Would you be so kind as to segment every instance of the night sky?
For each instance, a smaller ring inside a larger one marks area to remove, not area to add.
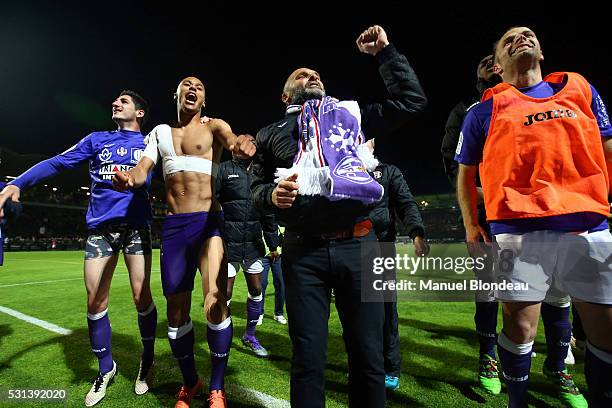
[[[385,94],[374,57],[359,53],[354,42],[360,31],[376,23],[384,26],[392,43],[405,54],[419,76],[429,100],[427,111],[398,132],[386,145],[376,144],[382,159],[399,165],[416,195],[452,191],[443,173],[439,149],[448,113],[457,102],[474,91],[476,63],[491,50],[492,43],[510,26],[527,25],[536,32],[544,51],[543,72],[578,71],[588,78],[609,105],[612,91],[610,10],[596,10],[590,15],[557,4],[557,12],[542,12],[535,8],[550,9],[552,5],[527,5],[521,10],[504,10],[503,4],[489,6],[487,12],[443,7],[413,9],[408,2],[286,2],[276,5],[243,6],[238,2],[223,2],[224,6],[200,2],[198,6],[165,8],[134,2],[115,3],[105,2],[28,2],[0,3],[0,146],[22,153],[58,154],[93,130],[112,129],[110,104],[122,89],[131,88],[142,94],[151,103],[151,116],[144,133],[158,123],[175,121],[175,108],[171,97],[180,79],[188,75],[196,75],[205,82],[207,97],[206,115],[225,119],[237,133],[256,133],[260,128],[282,117],[281,88],[290,71],[302,65],[318,70],[329,94],[341,98],[377,98]]]

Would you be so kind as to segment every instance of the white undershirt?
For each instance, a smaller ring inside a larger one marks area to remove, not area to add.
[[[186,155],[177,155],[173,146],[171,127],[167,125],[163,124],[155,127],[148,135],[145,140],[146,146],[143,156],[150,158],[156,164],[160,155],[163,161],[163,173],[164,179],[169,175],[179,172],[186,171],[198,172],[210,175],[214,177],[217,173],[218,169],[218,165],[210,160],[194,156]]]

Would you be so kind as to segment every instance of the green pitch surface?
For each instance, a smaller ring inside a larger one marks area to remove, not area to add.
[[[96,375],[97,361],[90,350],[86,318],[86,294],[82,280],[82,252],[5,253],[5,266],[0,268],[0,306],[71,330],[71,334],[61,335],[0,311],[0,392],[5,399],[8,389],[65,389],[68,395],[66,405],[80,407]],[[478,352],[477,339],[473,329],[473,303],[435,303],[413,302],[398,304],[403,368],[399,392],[389,395],[389,407],[454,407],[505,406],[506,394],[491,397],[478,389],[475,383]],[[159,314],[157,333],[155,378],[150,392],[143,396],[135,396],[132,383],[137,374],[141,345],[126,267],[120,261],[112,284],[109,314],[113,330],[112,348],[119,372],[99,407],[173,407],[175,393],[180,385],[180,373],[170,350],[166,333],[165,303],[161,289],[157,251],[154,255],[152,287]],[[272,354],[270,360],[261,360],[250,354],[239,341],[246,323],[246,284],[238,274],[232,307],[234,337],[226,380],[230,407],[288,407],[291,348],[287,328],[272,320],[273,302],[273,287],[270,280],[264,324],[256,329],[259,340]],[[347,407],[347,364],[338,316],[332,307],[326,377],[328,407]],[[553,387],[541,373],[546,349],[541,325],[535,347],[537,358],[533,359],[530,392],[535,407],[560,407]],[[205,339],[205,321],[202,311],[202,293],[197,279],[192,312],[196,336],[196,359],[200,375],[207,378],[210,368],[208,348]],[[578,357],[578,364],[570,368],[579,387],[585,389],[582,359]],[[51,403],[11,403],[3,398],[0,407],[23,406],[59,406]],[[463,253],[463,245],[456,245],[457,254]],[[203,398],[193,406],[206,406]],[[400,253],[409,248],[401,246]]]

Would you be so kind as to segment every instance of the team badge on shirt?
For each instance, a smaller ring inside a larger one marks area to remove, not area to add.
[[[98,156],[101,162],[106,162],[110,161],[112,157],[112,153],[109,149],[105,148],[104,148],[100,154]]]
[[[143,149],[135,148],[131,148],[131,163],[137,164],[140,160],[144,151]]]

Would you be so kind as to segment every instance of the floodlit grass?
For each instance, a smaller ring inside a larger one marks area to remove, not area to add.
[[[0,312],[0,392],[6,395],[6,389],[66,389],[68,394],[67,406],[84,406],[83,400],[97,371],[97,361],[90,350],[86,318],[86,296],[82,276],[82,252],[5,253],[5,266],[0,269],[0,305],[72,330],[72,335],[62,336]],[[399,302],[399,314],[403,371],[399,392],[389,395],[388,407],[451,407],[505,406],[506,395],[490,396],[478,389],[475,382],[478,352],[477,340],[473,327],[473,303]],[[133,393],[133,380],[137,374],[141,345],[126,267],[120,262],[112,284],[109,314],[113,330],[112,350],[120,372],[108,390],[107,396],[98,407],[171,407],[180,384],[180,372],[171,354],[166,334],[165,302],[161,289],[158,255],[157,251],[154,255],[152,287],[159,314],[156,347],[156,375],[151,391],[142,397]],[[231,308],[234,322],[234,337],[226,380],[227,385],[239,385],[285,400],[289,400],[289,373],[291,348],[287,328],[273,321],[273,286],[270,281],[264,324],[257,329],[259,340],[273,354],[269,360],[261,360],[250,354],[239,341],[246,323],[246,284],[238,275]],[[346,357],[337,313],[332,307],[326,377],[328,407],[346,407],[348,386]],[[541,374],[546,349],[541,326],[534,346],[539,356],[533,360],[530,391],[533,404],[538,407],[561,406],[555,397],[555,389]],[[197,366],[200,374],[207,379],[210,368],[208,348],[205,339],[205,321],[202,311],[202,292],[197,278],[191,314],[195,325]],[[253,407],[262,406],[243,394],[229,390],[230,407]],[[583,366],[580,361],[571,369],[579,386],[584,389]],[[12,404],[0,399],[0,406],[54,406],[48,403]],[[463,251],[463,245],[456,245],[453,250],[457,255]],[[5,286],[30,282],[46,282],[32,285]],[[406,246],[399,246],[400,253],[406,250]],[[194,406],[205,406],[203,400]]]

